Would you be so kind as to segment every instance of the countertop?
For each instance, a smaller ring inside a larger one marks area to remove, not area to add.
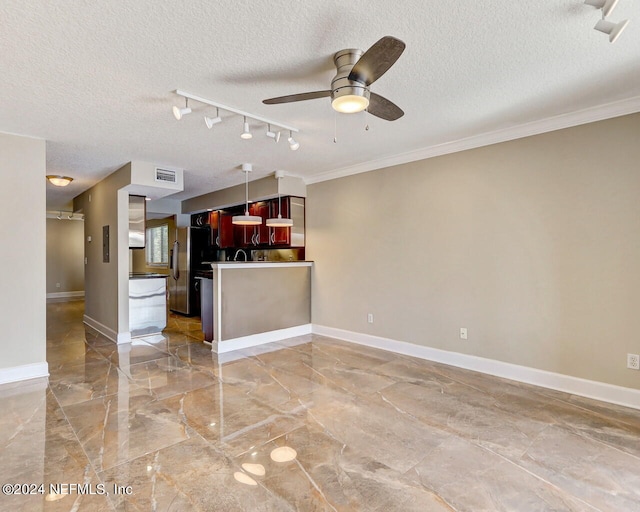
[[[306,266],[309,267],[313,265],[313,261],[303,260],[305,261],[234,261],[202,262],[204,263],[211,264],[212,269],[246,268],[247,269],[283,267],[302,267]]]
[[[169,276],[165,274],[146,272],[136,272],[132,273],[129,273],[129,279],[148,279],[161,278],[165,278],[169,277]]]

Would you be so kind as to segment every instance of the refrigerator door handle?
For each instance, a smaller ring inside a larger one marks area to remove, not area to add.
[[[173,242],[173,247],[171,253],[171,261],[170,265],[171,269],[171,275],[174,280],[178,280],[180,275],[178,264],[179,243],[177,240]]]

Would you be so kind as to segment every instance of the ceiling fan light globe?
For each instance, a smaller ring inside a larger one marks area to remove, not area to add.
[[[332,108],[338,112],[343,113],[356,113],[365,110],[369,104],[369,100],[366,96],[352,95],[344,95],[334,98],[332,101]]]

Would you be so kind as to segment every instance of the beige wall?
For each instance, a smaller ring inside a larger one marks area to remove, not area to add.
[[[640,372],[626,369],[626,353],[640,353],[637,319],[640,302],[640,113],[308,186],[307,211],[307,257],[316,261],[313,294],[313,323],[536,368],[602,382],[640,389]],[[468,327],[468,341],[459,340],[459,327]],[[374,313],[375,324],[367,324],[368,312]]]
[[[63,217],[62,219],[46,218],[46,294],[57,293],[84,291],[84,222],[79,220],[69,220]],[[59,283],[59,287],[55,286]]]
[[[85,316],[103,326],[112,332],[104,332],[108,335],[128,333],[128,278],[129,260],[128,237],[128,192],[122,189],[131,183],[131,164],[127,164],[79,196],[74,199],[74,211],[81,210],[84,215],[84,251],[87,261],[85,268]],[[108,263],[103,262],[102,240],[103,226],[110,226],[110,259]]]
[[[300,197],[306,197],[306,186],[301,178],[290,176],[286,176],[278,180],[272,175],[249,182],[248,188],[250,201],[255,201],[263,199],[277,197],[278,193],[282,195],[292,195]],[[222,208],[243,203],[245,200],[245,184],[243,184],[223,189],[182,201],[182,213],[190,213],[205,210],[211,208],[215,209]]]
[[[41,364],[46,368],[46,305],[45,214],[46,207],[45,192],[45,141],[0,133],[0,172],[3,177],[3,184],[0,188],[0,209],[3,219],[0,237],[3,249],[0,253],[0,266],[3,270],[2,291],[0,295],[0,310],[2,318],[0,333],[0,370],[24,365]]]

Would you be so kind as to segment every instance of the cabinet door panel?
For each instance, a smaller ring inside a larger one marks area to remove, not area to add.
[[[270,245],[289,245],[291,238],[291,227],[275,227],[270,229],[271,233],[270,240]],[[282,218],[289,217],[289,197],[281,198],[280,211],[279,208],[278,199],[271,200],[271,217],[276,219],[279,213],[284,217]]]
[[[211,233],[211,245],[215,248],[221,248],[220,231],[220,213],[218,210],[209,212],[209,222]]]
[[[233,212],[222,211],[219,217],[219,232],[218,236],[219,240],[219,248],[229,248],[234,246],[234,226],[232,223]]]

